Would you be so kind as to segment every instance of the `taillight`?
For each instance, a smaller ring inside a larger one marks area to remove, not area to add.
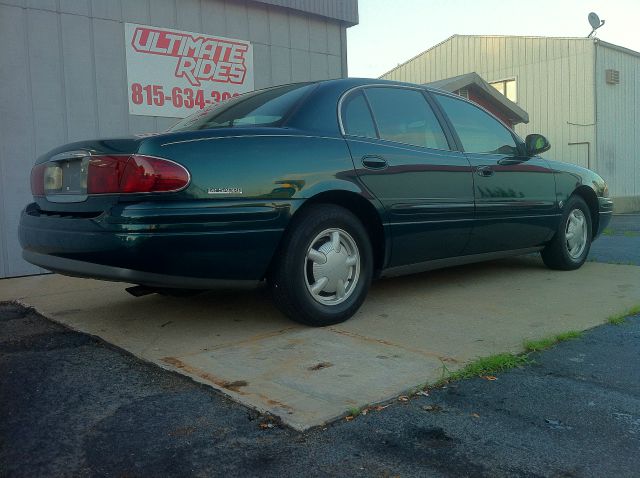
[[[87,180],[87,193],[92,194],[115,193],[119,193],[119,185],[127,163],[129,160],[129,156],[101,156],[97,157],[92,157],[89,162]]]
[[[120,193],[127,193],[152,192],[166,192],[179,190],[185,187],[189,181],[189,175],[186,169],[182,166],[176,163],[159,158],[134,155],[129,159],[120,182]]]
[[[183,166],[168,160],[140,155],[130,156],[95,156],[90,159],[89,163],[87,181],[87,194],[124,193],[144,193],[177,191],[187,186],[189,182],[189,174]]]
[[[45,192],[44,181],[44,175],[46,167],[46,163],[34,166],[31,171],[30,181],[31,183],[31,189],[33,196],[44,196]]]

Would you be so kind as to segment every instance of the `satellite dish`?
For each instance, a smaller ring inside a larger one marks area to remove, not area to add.
[[[592,28],[592,30],[590,34],[589,34],[587,38],[589,38],[593,36],[597,29],[601,27],[606,22],[603,20],[601,21],[598,15],[594,12],[590,12],[588,16],[588,20]]]

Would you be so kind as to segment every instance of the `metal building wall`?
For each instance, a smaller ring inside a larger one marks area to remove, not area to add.
[[[358,0],[254,0],[266,4],[291,8],[301,11],[344,21],[350,26],[352,26],[358,23]]]
[[[609,181],[610,189],[616,196],[616,205],[618,210],[640,210],[640,157],[638,153],[640,149],[640,136],[637,129],[640,124],[640,54],[602,42],[597,42],[596,58],[597,130],[597,159],[599,172]],[[619,84],[606,84],[606,69],[619,70],[620,78]]]
[[[82,139],[164,130],[174,123],[175,119],[128,115],[128,107],[124,42],[124,21],[213,34],[252,41],[254,49],[255,88],[290,82],[346,76],[346,22],[298,12],[257,2],[235,0],[0,0],[0,165],[0,277],[20,276],[40,271],[23,261],[17,237],[19,211],[30,201],[29,172],[36,157],[61,144]],[[357,1],[349,0],[351,23],[357,20]],[[291,6],[304,0],[285,1],[269,2]],[[327,3],[328,13],[336,0],[324,0],[315,4]]]
[[[593,159],[589,161],[588,148],[593,158],[595,151],[595,140],[594,44],[592,40],[535,37],[460,36],[456,35],[387,73],[383,78],[416,83],[425,83],[475,71],[489,82],[513,77],[517,79],[517,104],[529,113],[530,123],[516,126],[516,132],[522,136],[534,132],[543,134],[549,138],[553,148],[544,156],[576,164],[598,168]]]

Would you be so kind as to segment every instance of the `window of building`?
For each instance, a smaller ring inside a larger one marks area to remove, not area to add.
[[[462,88],[454,92],[456,94],[467,99],[469,99],[469,89],[465,87],[466,88]]]
[[[448,142],[440,124],[421,91],[403,88],[373,87],[366,89],[365,93],[370,103],[379,132],[381,138],[391,141],[436,149],[449,149]]]
[[[377,138],[376,132],[372,117],[364,97],[359,90],[349,96],[346,100],[343,106],[343,113],[342,117],[343,125],[346,134],[357,136],[366,137]]]
[[[436,94],[437,99],[452,123],[466,152],[511,155],[518,155],[517,145],[511,132],[500,122],[479,108],[465,101],[444,95]]]
[[[498,81],[490,82],[491,85],[510,100],[517,103],[517,99],[516,78],[502,80]]]

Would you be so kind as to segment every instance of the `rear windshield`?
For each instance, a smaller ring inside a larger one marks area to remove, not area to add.
[[[204,109],[182,120],[172,127],[169,131],[191,131],[204,129],[238,127],[261,126],[277,126],[284,119],[287,114],[296,104],[316,84],[302,83],[294,84],[270,88],[244,94],[215,106]]]

